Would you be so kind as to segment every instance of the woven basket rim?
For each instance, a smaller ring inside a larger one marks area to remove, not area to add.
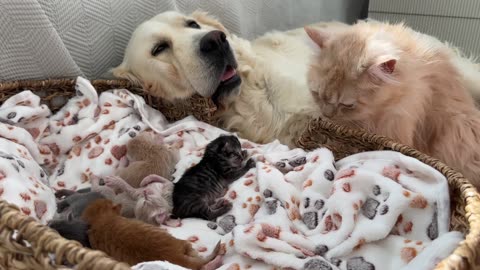
[[[315,119],[306,127],[311,131],[321,128],[327,131],[346,137],[358,138],[365,142],[372,143],[401,153],[414,158],[434,168],[443,174],[449,180],[449,188],[453,188],[458,190],[462,200],[465,201],[465,211],[469,227],[469,231],[465,238],[450,256],[443,260],[436,269],[452,269],[449,267],[456,267],[460,269],[467,269],[461,265],[478,265],[474,258],[479,258],[480,246],[480,197],[475,187],[459,173],[438,160],[408,146],[403,145],[385,137],[373,134],[369,134],[361,130],[355,130],[321,119]],[[44,250],[55,254],[64,255],[72,263],[79,263],[87,257],[96,260],[102,261],[102,265],[109,266],[104,269],[113,269],[113,265],[119,269],[129,269],[126,264],[118,262],[108,257],[105,253],[84,248],[74,241],[66,240],[53,230],[46,226],[42,225],[32,218],[24,215],[18,215],[19,211],[18,207],[0,199],[1,223],[26,233],[25,238],[41,246]],[[23,89],[29,89],[64,86],[74,86],[76,79],[49,79],[47,80],[29,80],[0,82],[0,92]],[[101,86],[132,88],[137,86],[128,81],[116,79],[112,80],[99,79],[90,81],[94,87]],[[299,140],[299,145],[303,144]],[[44,239],[48,239],[48,243]]]
[[[77,79],[49,79],[45,80],[26,80],[8,81],[0,82],[0,91],[6,91],[22,89],[35,88],[41,87],[45,88],[48,87],[71,86],[75,85]],[[136,85],[129,80],[119,79],[96,79],[91,81],[92,85],[97,86],[107,86],[127,88],[135,87]]]
[[[346,138],[351,137],[358,138],[365,142],[373,143],[393,150],[414,158],[434,168],[445,176],[449,184],[449,189],[454,188],[458,190],[462,200],[465,201],[465,215],[468,221],[469,229],[468,234],[464,236],[465,238],[455,250],[438,265],[436,269],[465,269],[466,261],[470,261],[470,265],[480,265],[474,258],[479,258],[480,246],[480,196],[478,190],[461,173],[456,171],[439,160],[421,152],[409,146],[396,142],[391,139],[384,136],[374,134],[370,134],[362,130],[351,129],[323,119],[314,119],[306,129],[315,130],[321,128],[327,131],[336,133]]]

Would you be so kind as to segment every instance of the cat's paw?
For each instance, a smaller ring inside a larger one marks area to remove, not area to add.
[[[256,165],[256,163],[251,157],[247,162],[245,167],[249,169],[254,168]]]
[[[119,181],[119,177],[113,176],[108,176],[103,178],[104,185],[110,188],[114,189],[121,188],[121,182]]]
[[[224,208],[226,206],[230,205],[230,207],[232,206],[231,202],[224,198],[221,198],[217,200],[216,201],[212,206],[211,204],[211,209],[217,209]]]

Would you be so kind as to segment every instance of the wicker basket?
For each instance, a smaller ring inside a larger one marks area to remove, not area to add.
[[[437,160],[406,146],[394,142],[384,137],[367,134],[362,131],[351,130],[323,120],[314,120],[309,125],[297,143],[301,148],[310,149],[324,145],[333,150],[337,158],[363,151],[376,150],[393,150],[415,158],[435,168],[447,177],[450,188],[452,208],[451,229],[459,230],[466,233],[466,238],[450,256],[437,265],[437,269],[480,269],[480,198],[476,190],[463,176]],[[17,207],[4,201],[0,201],[0,269],[61,269],[68,265],[76,265],[78,269],[93,269],[97,270],[122,269],[130,269],[128,265],[111,259],[102,252],[90,250],[82,247],[79,243],[62,238],[54,231],[38,223],[34,219],[21,214]],[[125,88],[143,96],[148,104],[162,111],[169,120],[178,120],[190,114],[205,122],[212,123],[215,106],[207,99],[196,97],[183,101],[174,105],[147,95],[127,82],[114,80],[97,80],[92,82],[98,91],[102,91],[114,88]],[[41,96],[44,103],[49,105],[52,110],[58,109],[67,98],[74,95],[74,80],[47,80],[43,81],[32,81],[0,83],[0,99],[2,103],[11,96],[25,89],[31,90]],[[51,260],[51,254],[55,254],[55,261]]]

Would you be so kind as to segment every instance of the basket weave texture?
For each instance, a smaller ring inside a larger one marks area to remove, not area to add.
[[[337,159],[359,152],[377,150],[394,150],[416,159],[435,168],[447,178],[450,190],[452,214],[450,228],[465,233],[465,238],[453,253],[437,265],[436,270],[456,269],[461,270],[480,269],[480,197],[476,189],[460,174],[439,161],[416,150],[381,136],[369,134],[359,130],[352,130],[325,120],[317,119],[311,121],[297,142],[298,146],[307,150],[325,146],[333,151]],[[113,260],[102,252],[84,248],[77,242],[64,239],[54,231],[40,224],[33,219],[22,214],[16,206],[0,200],[0,269],[66,269],[66,265],[75,265],[77,269],[108,270],[116,270],[131,269],[127,264]],[[97,80],[92,82],[94,86],[99,92],[115,88],[124,88],[144,97],[147,104],[158,109],[171,121],[178,120],[189,115],[194,115],[198,120],[213,124],[213,116],[216,108],[210,100],[198,96],[172,104],[151,96],[124,80]],[[54,111],[60,108],[67,100],[75,94],[75,80],[61,80],[25,81],[0,83],[0,102],[2,103],[11,96],[25,90],[30,90],[42,97],[42,102],[47,105]],[[56,260],[51,260],[53,253]]]

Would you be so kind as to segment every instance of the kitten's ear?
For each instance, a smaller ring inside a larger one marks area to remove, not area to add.
[[[329,34],[325,32],[314,28],[309,26],[305,26],[304,29],[309,37],[321,48],[325,48],[325,45],[329,38]]]
[[[383,82],[390,82],[395,81],[395,80],[392,74],[393,74],[396,68],[397,61],[397,57],[389,55],[379,57],[374,63],[368,70],[369,74]]]
[[[225,151],[229,150],[230,146],[230,143],[229,142],[225,142],[221,147],[222,150]]]

